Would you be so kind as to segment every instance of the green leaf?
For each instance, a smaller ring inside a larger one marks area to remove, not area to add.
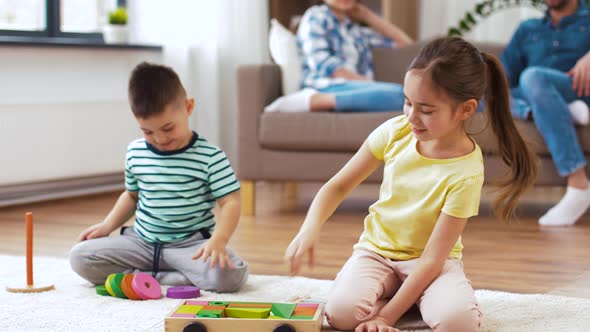
[[[460,21],[459,26],[461,30],[467,32],[471,30],[469,25],[468,24],[465,20],[461,20],[463,21]]]
[[[448,36],[462,36],[463,34],[460,30],[450,27],[447,33]]]

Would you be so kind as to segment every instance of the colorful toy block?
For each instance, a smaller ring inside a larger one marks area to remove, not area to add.
[[[192,314],[193,318],[203,307],[204,306],[190,305],[183,305],[179,307],[176,312],[178,314]]]
[[[219,310],[206,310],[203,308],[197,313],[197,317],[217,318],[225,317],[224,316],[224,309]]]
[[[255,318],[264,319],[269,317],[270,313],[270,308],[251,308],[229,307],[225,309],[225,316],[235,318]]]
[[[267,303],[247,302],[232,302],[230,303],[229,303],[228,307],[238,307],[257,308],[269,308],[269,310],[272,306],[272,303]]]
[[[296,307],[295,308],[291,315],[289,316],[312,316],[315,314],[316,308],[315,308]]]
[[[284,318],[290,318],[292,314],[296,307],[296,304],[290,303],[292,304],[274,303],[273,303],[271,308],[271,312],[276,316]]]
[[[194,305],[205,306],[209,305],[209,302],[207,301],[201,301],[191,300],[187,300],[186,303],[186,305]]]

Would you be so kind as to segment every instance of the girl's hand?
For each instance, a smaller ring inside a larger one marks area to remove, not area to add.
[[[391,326],[392,324],[389,323],[384,319],[380,317],[376,317],[371,320],[362,323],[353,331],[358,332],[399,332],[399,330]]]
[[[372,15],[375,15],[369,8],[364,5],[360,3],[357,3],[354,7],[346,12],[346,15],[352,20],[362,23],[368,23],[369,21],[372,17]]]
[[[212,237],[199,248],[196,253],[192,258],[195,260],[202,258],[204,262],[209,258],[211,258],[210,263],[210,268],[212,268],[218,263],[221,269],[227,267],[233,270],[234,266],[230,258],[227,253],[226,248],[226,241],[213,237]]]
[[[307,253],[309,256],[309,264],[310,268],[313,268],[315,261],[315,247],[319,237],[319,229],[302,229],[293,240],[287,249],[285,255],[285,259],[289,265],[289,271],[290,275],[295,275],[299,273],[301,266],[303,255]]]
[[[109,235],[112,231],[104,222],[103,222],[96,224],[89,227],[79,234],[78,241],[83,241],[96,238],[105,237]]]

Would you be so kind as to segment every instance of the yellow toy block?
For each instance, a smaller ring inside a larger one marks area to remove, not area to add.
[[[225,309],[225,313],[226,317],[239,318],[254,318],[263,319],[269,317],[270,313],[270,308],[249,308],[229,307]]]
[[[203,306],[193,305],[183,305],[179,307],[175,313],[178,314],[191,314],[195,315],[201,310]]]
[[[273,303],[254,303],[236,302],[232,302],[230,303],[229,303],[228,307],[235,308],[233,307],[248,308],[271,308],[272,304]]]

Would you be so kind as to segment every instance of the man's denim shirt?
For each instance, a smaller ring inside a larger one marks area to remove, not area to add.
[[[584,0],[580,0],[578,10],[572,15],[562,18],[556,27],[552,24],[548,9],[543,18],[530,19],[521,23],[503,53],[501,59],[511,87],[517,86],[521,73],[525,68],[533,66],[547,67],[566,72],[573,68],[578,60],[590,51],[590,10],[584,5]]]

